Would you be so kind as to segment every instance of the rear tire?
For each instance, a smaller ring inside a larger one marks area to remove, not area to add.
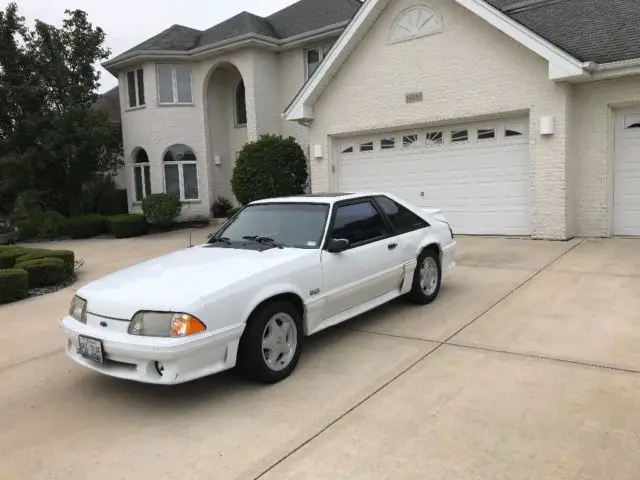
[[[304,336],[302,332],[302,317],[300,313],[291,303],[284,301],[274,301],[258,308],[250,317],[240,342],[238,354],[238,368],[244,376],[252,380],[270,384],[276,383],[285,379],[293,372],[296,367],[302,351]]]
[[[432,303],[437,297],[440,291],[442,275],[440,257],[439,252],[432,248],[427,248],[421,252],[418,257],[416,269],[414,273],[411,291],[406,296],[411,302],[422,305],[426,305]]]

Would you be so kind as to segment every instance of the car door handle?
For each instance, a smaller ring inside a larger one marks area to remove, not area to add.
[[[393,250],[397,248],[398,247],[398,243],[392,243],[388,245],[388,250]]]

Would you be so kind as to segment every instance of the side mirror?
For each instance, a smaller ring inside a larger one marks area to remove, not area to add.
[[[349,240],[343,238],[337,239],[331,238],[327,245],[326,250],[331,253],[340,253],[345,251],[349,249],[350,245]]]

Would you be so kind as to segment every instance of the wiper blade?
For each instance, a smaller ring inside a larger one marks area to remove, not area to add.
[[[213,244],[214,243],[224,243],[228,245],[231,245],[231,241],[229,238],[225,237],[219,237],[211,239],[209,243]]]
[[[244,235],[243,240],[251,241],[264,244],[271,244],[280,249],[284,248],[283,246],[275,242],[277,241],[273,239],[273,238],[261,236],[245,236]]]

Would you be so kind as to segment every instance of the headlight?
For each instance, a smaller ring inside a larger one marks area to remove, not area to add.
[[[152,337],[185,337],[206,331],[206,326],[197,318],[187,314],[179,313],[139,312],[133,317],[128,329],[128,333],[132,335]]]
[[[69,310],[69,314],[71,317],[86,325],[87,301],[77,296],[73,296]]]

